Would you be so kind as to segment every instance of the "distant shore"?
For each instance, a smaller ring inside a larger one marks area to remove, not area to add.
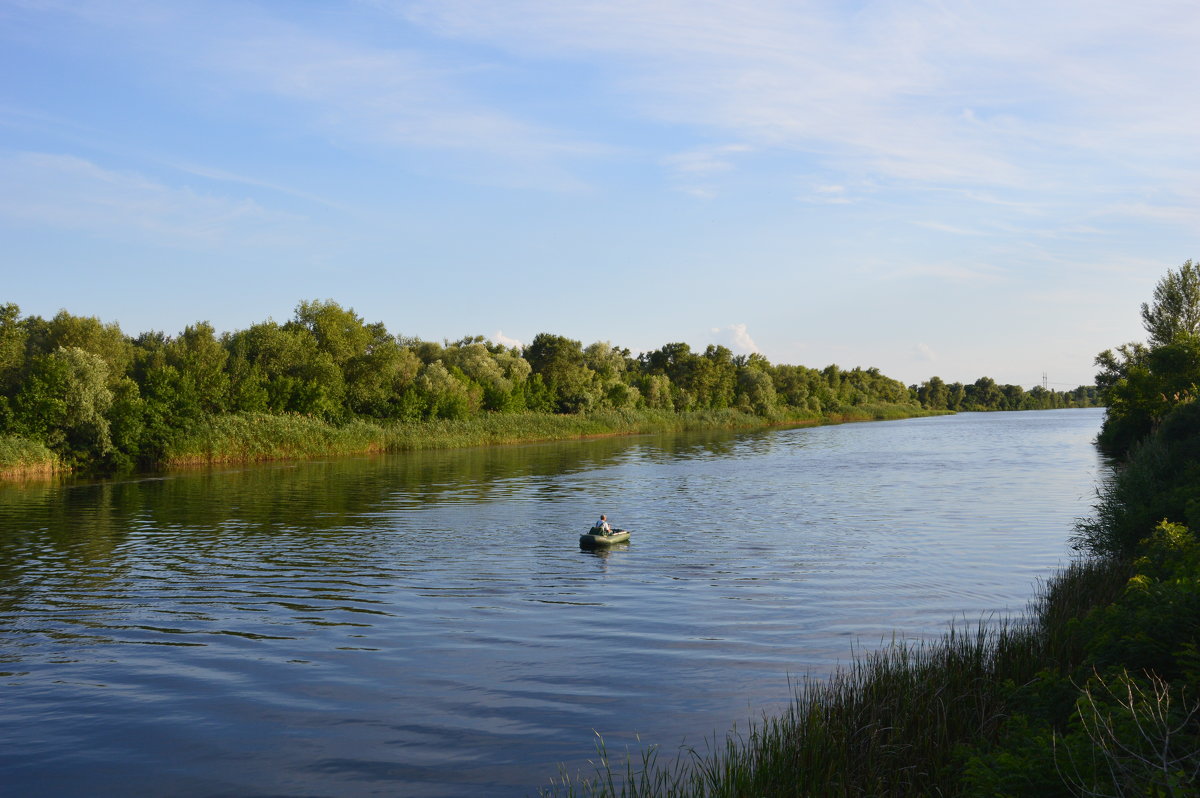
[[[942,415],[947,411],[930,411],[913,404],[878,404],[860,406],[825,415],[783,415],[766,417],[731,409],[679,413],[651,410],[611,410],[577,414],[531,413],[500,413],[455,420],[438,419],[393,424],[361,420],[338,426],[313,417],[294,414],[238,413],[212,416],[174,437],[157,468],[307,459],[332,456],[546,442],[649,433],[821,425]],[[70,472],[46,446],[14,436],[0,437],[0,480],[13,481],[49,478]]]

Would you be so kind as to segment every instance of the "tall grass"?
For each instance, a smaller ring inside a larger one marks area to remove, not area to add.
[[[564,440],[611,435],[761,427],[772,422],[757,416],[733,410],[701,411],[690,413],[644,410],[608,410],[574,415],[529,413],[484,415],[460,420],[430,420],[388,426],[386,436],[386,448],[391,451],[437,448],[459,448],[483,445]]]
[[[361,453],[463,448],[488,445],[567,440],[608,435],[755,428],[773,425],[825,423],[905,417],[922,413],[919,409],[907,406],[864,406],[831,418],[799,415],[764,417],[732,409],[708,410],[684,413],[650,410],[610,410],[574,415],[535,413],[487,414],[463,419],[438,419],[401,423],[357,421],[337,426],[309,416],[244,413],[213,416],[176,436],[167,447],[164,465],[266,461]]]
[[[58,457],[48,448],[39,442],[14,435],[0,435],[0,479],[11,480],[52,475],[59,467]]]
[[[1129,570],[1107,559],[1074,563],[1040,588],[1025,617],[981,622],[968,630],[952,628],[944,637],[930,641],[894,644],[860,657],[825,680],[804,679],[788,712],[754,721],[746,733],[732,732],[703,752],[685,748],[678,759],[663,764],[655,747],[615,765],[603,749],[592,774],[566,774],[540,794],[544,796],[733,798],[743,796],[914,796],[958,794],[964,762],[963,748],[996,741],[1011,713],[1014,694],[1048,668],[1067,675],[1081,663],[1082,648],[1077,639],[1078,620],[1121,593]]]
[[[212,416],[176,437],[169,445],[164,459],[168,465],[184,465],[293,459],[343,454],[375,452],[384,450],[384,430],[376,424],[358,421],[339,427],[314,418],[294,414],[238,413]]]

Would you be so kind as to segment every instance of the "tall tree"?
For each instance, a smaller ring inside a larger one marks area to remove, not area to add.
[[[19,319],[20,308],[15,304],[0,304],[0,396],[7,394],[16,388],[25,359],[26,341],[28,334],[26,329]]]
[[[1142,303],[1141,310],[1143,324],[1148,333],[1151,346],[1161,346],[1173,343],[1184,335],[1200,335],[1200,264],[1194,264],[1189,258],[1177,271],[1171,270],[1159,281],[1155,289],[1152,303]]]

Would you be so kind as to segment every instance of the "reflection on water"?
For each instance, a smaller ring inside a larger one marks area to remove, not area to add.
[[[952,417],[743,434],[655,436],[182,472],[133,481],[0,486],[0,781],[20,794],[59,795],[529,795],[556,774],[558,761],[579,768],[592,752],[593,729],[615,749],[644,740],[693,743],[788,700],[788,676],[825,673],[851,654],[852,644],[939,633],[949,620],[1021,609],[1035,581],[1065,558],[1072,519],[1085,513],[1102,468],[1090,443],[1100,424],[1099,410]],[[601,511],[635,532],[629,545],[581,550],[577,537]]]

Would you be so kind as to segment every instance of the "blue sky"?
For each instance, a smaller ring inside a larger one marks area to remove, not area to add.
[[[774,362],[869,367],[911,383],[936,374],[951,382],[986,376],[1030,387],[1047,374],[1057,388],[1089,383],[1097,351],[1144,337],[1137,311],[1163,273],[1200,254],[1200,7],[1193,2],[739,2],[628,0],[397,0],[252,2],[3,0],[0,11],[0,300],[47,317],[61,309],[118,322],[126,332],[177,331],[200,319],[230,331],[266,319],[287,320],[300,299],[333,299],[396,333],[436,340],[476,334],[526,343],[543,331],[645,351],[675,341],[760,351]]]

